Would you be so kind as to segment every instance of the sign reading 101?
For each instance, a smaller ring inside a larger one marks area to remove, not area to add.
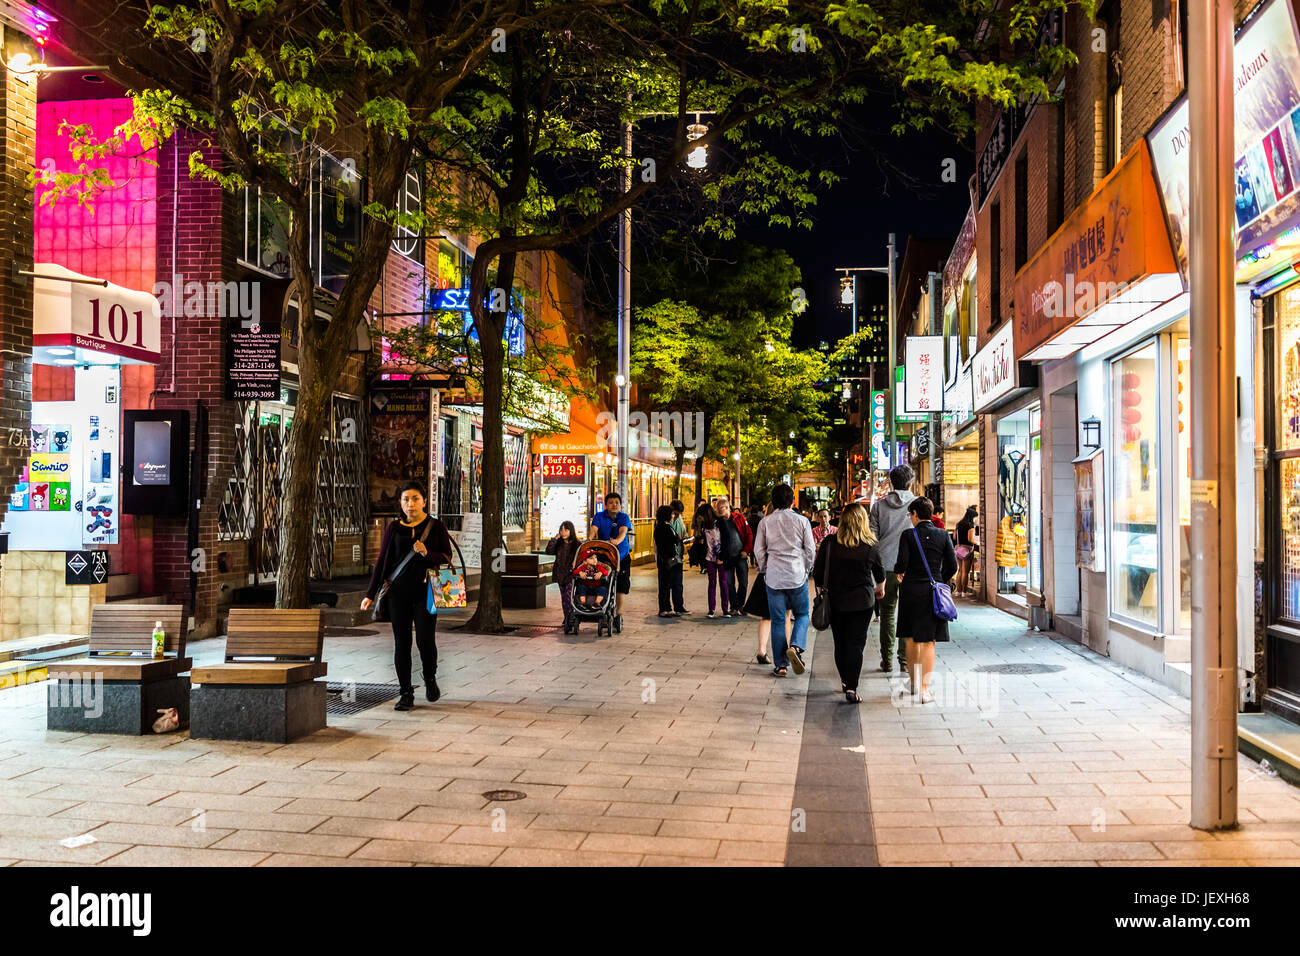
[[[541,456],[542,479],[544,484],[559,485],[585,485],[587,480],[586,471],[587,457],[583,455],[549,454]]]

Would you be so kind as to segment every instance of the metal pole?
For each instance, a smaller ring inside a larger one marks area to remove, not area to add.
[[[853,273],[852,278],[853,301],[852,304],[852,325],[851,334],[855,336],[858,328],[857,319],[857,275]]]
[[[628,501],[628,436],[630,381],[631,293],[631,212],[630,207],[621,212],[618,244],[619,272],[618,378],[617,437],[617,490],[623,501],[623,508],[631,514],[631,506]],[[620,186],[625,195],[631,188],[632,124],[630,120],[624,124],[623,139],[623,151],[625,162]]]
[[[1236,536],[1235,451],[1236,401],[1233,218],[1234,211],[1233,8],[1231,0],[1190,0],[1189,13],[1188,71],[1191,211],[1189,256],[1191,305],[1190,361],[1192,482],[1191,495],[1192,692],[1191,827],[1208,830],[1234,828],[1237,824]]]
[[[897,331],[895,272],[895,234],[890,232],[888,244],[888,277],[889,377],[886,387],[889,397],[890,443],[887,461],[892,463],[897,448],[897,404],[898,400],[896,382]]]

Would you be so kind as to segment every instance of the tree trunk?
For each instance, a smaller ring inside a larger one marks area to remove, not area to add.
[[[702,453],[696,457],[695,465],[696,487],[696,496],[695,507],[698,508],[699,504],[708,498],[705,490],[703,472],[704,454]],[[712,425],[712,415],[706,412],[703,419],[703,433],[700,448],[707,450],[709,437]]]
[[[511,302],[516,260],[514,252],[500,256],[496,287],[505,291],[505,312],[498,313],[479,308],[484,319],[479,335],[483,361],[483,448],[481,485],[483,541],[480,585],[477,607],[466,628],[481,633],[501,633],[506,631],[502,616],[502,563],[492,560],[502,543],[505,483],[504,468],[504,370],[506,351],[502,343]],[[486,296],[486,262],[480,271],[477,261],[472,272],[471,301],[480,304]]]
[[[672,498],[675,500],[680,500],[680,494],[681,478],[684,466],[685,452],[686,450],[684,440],[679,440],[675,448],[675,453],[676,459]]]
[[[300,381],[300,390],[283,462],[280,538],[280,561],[275,604],[280,608],[305,608],[309,606],[309,584],[313,546],[313,518],[318,495],[317,476],[324,445],[321,438],[329,433],[331,412],[329,397],[331,390],[316,374],[311,381]]]

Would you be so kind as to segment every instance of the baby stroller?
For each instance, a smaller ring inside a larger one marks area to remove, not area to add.
[[[571,633],[578,633],[581,621],[595,621],[597,625],[597,637],[622,631],[615,617],[616,597],[616,586],[620,562],[618,548],[607,541],[593,540],[582,543],[576,554],[574,568],[579,568],[591,554],[595,554],[599,565],[605,569],[607,576],[604,598],[599,607],[587,607],[580,603],[577,591],[578,583],[574,578],[574,614]]]

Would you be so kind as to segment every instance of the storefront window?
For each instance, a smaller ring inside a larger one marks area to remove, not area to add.
[[[1294,288],[1273,297],[1279,358],[1277,368],[1279,389],[1276,445],[1279,452],[1293,452],[1300,448],[1300,289]],[[1281,511],[1280,527],[1278,616],[1289,621],[1300,621],[1300,457],[1280,457],[1278,463],[1278,499]]]
[[[1115,613],[1158,627],[1160,602],[1159,570],[1159,481],[1158,346],[1155,341],[1111,364],[1113,478],[1111,539],[1113,562],[1111,607]]]
[[[1028,583],[1029,538],[1033,521],[1031,509],[1037,509],[1037,500],[1031,496],[1030,423],[1030,410],[1026,409],[1003,418],[997,423],[998,457],[998,521],[996,529],[995,560],[998,567],[998,591],[1004,593],[1021,592]]]
[[[1178,479],[1177,499],[1178,507],[1179,589],[1178,626],[1180,630],[1191,631],[1191,559],[1190,536],[1191,531],[1190,512],[1191,486],[1190,413],[1190,345],[1187,337],[1178,337],[1176,341],[1176,370],[1177,391],[1176,400],[1176,456],[1175,463]]]

